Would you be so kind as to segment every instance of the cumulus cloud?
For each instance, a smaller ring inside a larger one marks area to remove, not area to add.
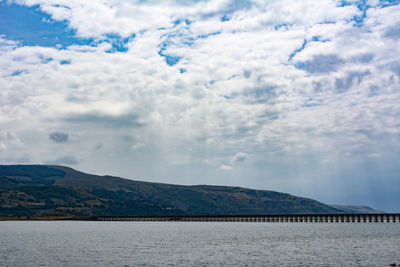
[[[132,145],[131,149],[134,150],[138,150],[146,146],[146,145],[145,143],[137,142],[139,143],[134,143],[136,144]]]
[[[220,169],[225,171],[229,171],[233,169],[231,166],[227,165],[222,165],[221,164]]]
[[[340,169],[344,177],[350,167],[368,163],[371,158],[363,155],[377,155],[376,174],[380,168],[396,169],[400,147],[399,137],[400,97],[400,71],[399,4],[371,0],[361,5],[356,1],[276,1],[118,1],[111,0],[54,2],[43,0],[24,0],[14,2],[48,14],[52,21],[62,22],[77,35],[73,37],[88,42],[56,47],[26,46],[22,40],[12,40],[10,36],[0,35],[0,129],[11,129],[17,138],[3,137],[0,141],[1,149],[15,158],[29,150],[32,161],[42,161],[54,153],[54,147],[46,147],[47,135],[53,129],[67,129],[75,134],[74,143],[62,153],[69,155],[74,148],[81,165],[94,170],[103,167],[126,176],[133,174],[144,177],[166,177],[166,181],[191,183],[182,177],[192,177],[195,182],[204,179],[202,163],[207,161],[207,174],[222,182],[244,184],[240,177],[250,177],[254,187],[275,185],[263,175],[269,173],[288,186],[296,184],[295,190],[309,187],[308,181]],[[219,171],[245,161],[253,171],[242,169],[219,178]],[[365,177],[360,172],[357,179],[378,179],[371,176]],[[188,169],[201,170],[192,175],[186,174]],[[132,150],[141,148],[141,159]],[[301,175],[315,178],[293,179]],[[63,142],[63,136],[50,140]],[[126,158],[126,167],[120,167]],[[102,154],[97,152],[101,143]]]
[[[83,124],[87,124],[98,125],[108,127],[118,127],[116,128],[125,127],[132,127],[134,128],[143,126],[143,123],[139,122],[139,115],[135,113],[124,114],[118,115],[112,115],[94,112],[88,112],[90,113],[76,114],[69,114],[65,116],[64,121],[70,123]]]
[[[312,60],[301,63],[302,64],[301,66],[298,62],[299,67],[306,70],[307,72],[312,73],[325,73],[336,72],[340,64],[342,64],[342,60],[336,55],[315,55]]]
[[[23,144],[21,140],[14,132],[6,131],[4,132],[0,132],[0,151],[6,151],[7,149],[11,149],[22,146],[22,144]]]
[[[49,138],[53,141],[57,143],[64,143],[68,141],[69,139],[69,135],[68,133],[60,132],[53,132],[49,134]]]
[[[247,159],[248,155],[248,154],[243,152],[239,152],[237,153],[233,156],[231,160],[233,164],[237,163],[241,163],[245,161]]]

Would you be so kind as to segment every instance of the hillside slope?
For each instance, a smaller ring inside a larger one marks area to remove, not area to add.
[[[368,214],[368,213],[372,214],[381,213],[385,213],[382,211],[376,210],[370,207],[366,206],[348,205],[329,205],[332,207],[342,211],[345,213],[350,213],[357,214],[361,213]]]
[[[249,189],[238,187],[200,185],[189,186],[143,182],[116,177],[87,174],[64,166],[26,165],[0,165],[0,216],[38,216],[61,215],[153,215],[202,214],[279,214],[302,213],[337,213],[339,210],[311,199],[298,197],[288,194],[271,191]]]

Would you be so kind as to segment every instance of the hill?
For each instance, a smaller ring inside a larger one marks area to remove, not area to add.
[[[101,176],[83,173],[68,167],[45,165],[0,165],[0,216],[50,216],[73,215],[81,216],[94,215],[174,215],[249,214],[283,214],[306,213],[337,213],[342,211],[314,200],[272,191],[248,189],[239,187],[200,185],[190,186],[155,183],[137,181],[111,176]]]
[[[342,211],[346,213],[360,214],[361,213],[367,214],[368,213],[374,214],[379,213],[385,213],[367,206],[348,205],[329,205],[332,207]]]

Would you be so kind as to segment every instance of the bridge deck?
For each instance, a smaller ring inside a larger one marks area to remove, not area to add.
[[[284,215],[280,214],[272,215],[193,215],[165,216],[94,216],[90,218],[91,220],[102,221],[171,221],[194,222],[302,222],[335,223],[355,222],[360,223],[393,223],[400,222],[400,214],[394,213],[380,213],[378,214],[292,214]]]

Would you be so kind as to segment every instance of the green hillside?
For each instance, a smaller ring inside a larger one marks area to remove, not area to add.
[[[0,165],[0,216],[51,216],[74,215],[82,216],[91,215],[187,215],[232,214],[279,214],[302,213],[336,213],[341,211],[332,207],[310,199],[298,197],[288,194],[271,191],[258,190],[236,187],[203,185],[189,186],[134,181],[122,178],[109,176],[100,176],[83,173],[67,167],[59,166],[31,165]]]

